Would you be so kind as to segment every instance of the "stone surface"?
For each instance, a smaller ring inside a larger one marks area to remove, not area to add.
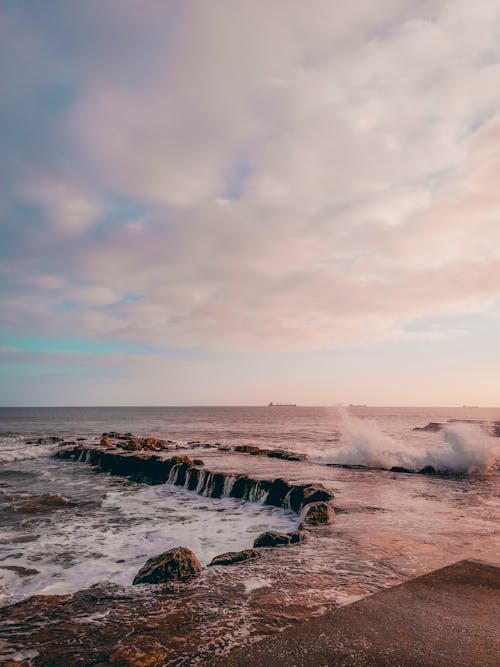
[[[209,565],[209,566],[226,565],[232,565],[249,560],[261,557],[260,553],[254,549],[248,549],[243,551],[235,552],[229,552],[221,554],[213,558]]]
[[[500,567],[469,561],[462,561],[365,598],[355,603],[306,622],[297,623],[281,632],[248,646],[237,648],[224,657],[215,657],[206,663],[212,667],[288,667],[292,666],[309,667],[325,666],[346,667],[464,667],[468,666],[497,667],[500,653],[500,635],[498,631],[498,619],[500,615]]]
[[[329,503],[321,501],[319,502],[311,503],[305,506],[300,515],[301,522],[307,525],[313,526],[331,523],[334,518],[334,511],[332,507]]]
[[[139,571],[133,581],[133,585],[146,583],[157,584],[175,581],[182,581],[190,578],[201,572],[202,568],[195,554],[190,550],[184,547],[179,546],[157,556],[150,558]]]
[[[266,531],[258,536],[254,541],[253,548],[266,547],[273,547],[290,544],[291,540],[290,535],[277,532],[273,531]]]
[[[306,540],[308,536],[306,531],[304,530],[299,530],[301,529],[288,533],[288,535],[290,539],[290,543],[293,544],[305,541]]]

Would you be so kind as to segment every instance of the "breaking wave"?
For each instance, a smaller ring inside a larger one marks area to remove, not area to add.
[[[341,413],[341,431],[340,448],[321,453],[318,462],[343,465],[360,465],[373,468],[389,469],[393,467],[402,467],[412,470],[419,470],[429,465],[442,472],[462,474],[485,473],[497,468],[500,458],[500,438],[491,437],[477,424],[454,424],[446,427],[439,433],[427,434],[427,438],[432,441],[424,444],[418,439],[402,441],[383,432],[374,420],[360,419],[342,409]]]
[[[20,437],[5,437],[0,439],[0,464],[23,460],[34,459],[48,456],[53,452],[57,450],[57,446],[53,444],[47,445],[34,445],[26,444],[24,438]]]

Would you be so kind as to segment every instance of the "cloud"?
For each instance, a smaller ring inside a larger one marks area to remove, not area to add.
[[[3,214],[15,254],[7,259],[10,286],[3,294],[3,308],[10,330],[34,329],[139,340],[163,345],[224,350],[270,350],[325,348],[415,337],[411,324],[435,317],[494,312],[500,299],[500,198],[496,186],[500,172],[500,50],[497,32],[500,10],[496,1],[485,0],[478,8],[463,0],[443,2],[315,2],[314,10],[300,2],[272,2],[264,9],[254,2],[148,3],[143,14],[134,2],[84,3],[40,16],[35,9],[17,12],[11,31],[23,35],[27,51],[42,55],[29,73],[15,67],[12,38],[7,47],[16,94],[7,91],[0,99],[12,111],[30,104],[37,89],[71,82],[71,102],[42,102],[57,107],[56,119],[40,112],[48,133],[39,132],[31,150],[15,142],[16,168],[11,175],[14,199]],[[113,200],[118,197],[139,203],[142,214],[113,215]],[[125,294],[141,294],[138,300],[123,300]],[[74,303],[70,312],[60,304]]]

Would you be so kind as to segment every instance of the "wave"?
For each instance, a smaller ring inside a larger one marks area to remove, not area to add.
[[[372,468],[389,469],[393,467],[402,467],[411,470],[419,470],[429,465],[441,472],[463,474],[486,473],[497,468],[500,457],[500,439],[493,437],[484,431],[479,424],[464,423],[447,426],[440,432],[427,435],[432,442],[423,448],[422,442],[417,439],[402,441],[383,432],[375,421],[358,418],[341,409],[341,431],[340,448],[321,453],[317,462],[344,465],[360,465]]]
[[[0,439],[0,464],[8,463],[17,461],[40,458],[44,458],[57,450],[57,446],[53,444],[47,445],[30,445],[25,443],[24,437],[17,436],[15,437],[8,437]]]

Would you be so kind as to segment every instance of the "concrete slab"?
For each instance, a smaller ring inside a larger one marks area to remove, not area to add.
[[[414,579],[308,622],[296,625],[251,646],[235,650],[223,658],[215,659],[209,664],[228,667],[286,667],[359,666],[396,667],[498,667],[500,663],[500,568],[488,564],[471,561],[462,561]]]

